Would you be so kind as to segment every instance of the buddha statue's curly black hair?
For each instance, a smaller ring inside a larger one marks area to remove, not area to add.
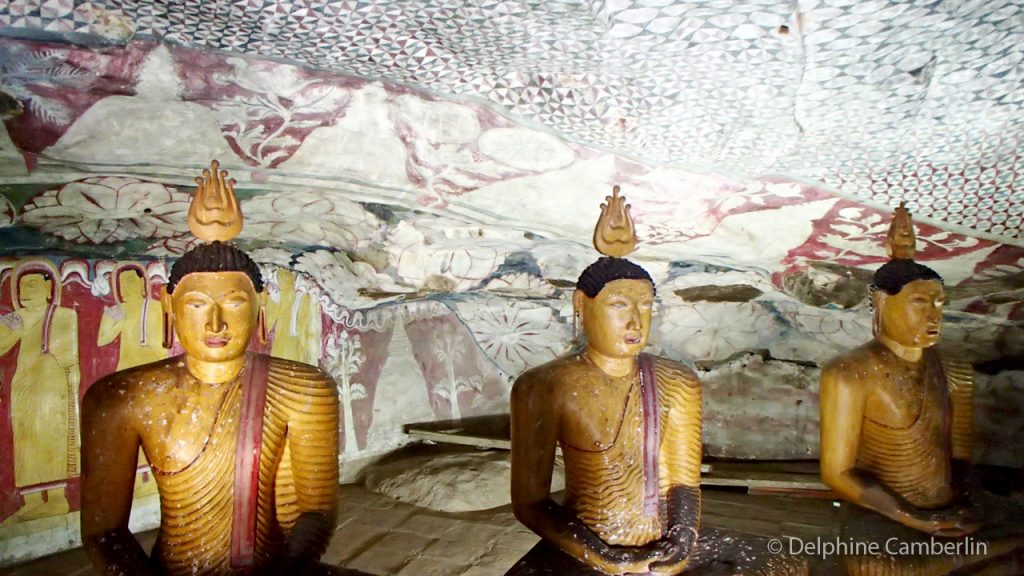
[[[257,293],[262,292],[264,287],[262,275],[256,263],[240,249],[231,244],[215,241],[208,244],[202,244],[188,251],[172,266],[166,292],[170,294],[185,275],[195,272],[243,272],[249,276]]]
[[[651,283],[653,289],[654,283],[650,275],[640,266],[624,258],[608,257],[601,257],[583,271],[577,282],[576,288],[582,291],[587,297],[592,298],[596,297],[606,284],[615,280],[626,279],[644,280]]]
[[[942,283],[942,277],[933,270],[910,259],[894,259],[885,264],[875,272],[872,283],[872,288],[882,291],[890,295],[897,295],[905,285],[917,280],[934,280]]]

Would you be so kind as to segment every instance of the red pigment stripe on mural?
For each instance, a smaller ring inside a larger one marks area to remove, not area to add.
[[[250,355],[243,376],[242,407],[236,447],[230,563],[232,568],[242,568],[254,565],[254,557],[259,466],[262,441],[263,415],[265,406],[268,365],[266,355]]]
[[[51,328],[54,314],[57,307],[56,302],[51,302],[47,308],[43,325],[42,342],[41,349],[42,353],[47,354],[49,353]],[[56,290],[60,290],[59,286]]]
[[[654,377],[651,357],[642,353],[639,358],[639,364],[640,386],[644,417],[644,501],[643,508],[645,516],[657,516],[659,507],[658,456],[660,441],[657,389]]]

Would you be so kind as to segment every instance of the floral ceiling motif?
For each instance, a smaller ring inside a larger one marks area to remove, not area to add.
[[[76,181],[38,195],[23,207],[21,218],[24,223],[73,242],[98,244],[118,242],[134,238],[164,238],[185,232],[187,228],[187,215],[190,197],[172,187],[128,177],[99,177]]]
[[[569,340],[567,325],[558,321],[558,312],[543,303],[496,299],[491,302],[483,303],[470,300],[460,303],[455,309],[473,334],[479,346],[506,374],[514,376],[531,367],[540,365],[566,352],[568,347],[564,344]]]
[[[441,93],[483,98],[518,117],[546,125],[565,138],[652,161],[688,167],[716,167],[747,178],[773,172],[820,181],[852,198],[891,205],[905,199],[918,216],[1000,237],[1019,238],[1022,223],[1024,158],[1019,154],[1022,124],[1018,46],[1024,44],[1019,3],[1008,0],[914,3],[885,0],[727,0],[716,2],[651,2],[644,0],[558,2],[519,0],[504,2],[315,0],[298,3],[244,0],[225,10],[193,2],[52,2],[41,10],[33,0],[13,0],[0,6],[0,28],[94,35],[118,44],[131,37],[162,37],[185,46],[298,61],[314,68],[420,86]],[[345,110],[350,94],[315,71],[280,69],[232,57],[224,68],[191,78],[186,98],[199,100],[198,83],[231,94],[211,106],[230,144],[247,165],[267,167],[279,166],[309,132]],[[54,52],[16,52],[0,52],[0,86],[24,99],[40,117],[58,123],[82,104],[44,98],[60,88],[97,80],[95,62],[69,60]],[[451,155],[470,157],[487,150],[486,139],[470,146],[453,141],[432,149],[411,141],[411,175],[453,194],[481,184],[476,177],[464,174]],[[47,85],[24,79],[45,67],[61,72]]]
[[[326,192],[316,191],[297,191],[266,194],[242,202],[241,206],[246,219],[241,238],[269,240],[276,243],[287,243],[350,249],[367,248],[371,243],[379,242],[382,234],[382,226],[378,219],[359,204]]]

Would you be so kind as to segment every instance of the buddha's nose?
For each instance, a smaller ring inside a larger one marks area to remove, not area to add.
[[[225,324],[223,321],[223,317],[220,306],[214,305],[212,308],[211,314],[208,321],[207,330],[213,333],[218,333],[224,330]]]
[[[627,326],[628,329],[635,330],[639,329],[640,325],[640,315],[638,311],[634,307],[631,312]]]

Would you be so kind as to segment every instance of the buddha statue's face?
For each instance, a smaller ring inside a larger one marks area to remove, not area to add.
[[[175,288],[171,297],[175,328],[186,355],[205,362],[221,362],[240,358],[246,351],[255,326],[259,303],[253,284],[249,277],[243,272],[194,272],[184,276]]]
[[[894,295],[880,293],[876,304],[880,318],[880,332],[900,345],[917,348],[931,347],[938,342],[941,331],[942,309],[945,302],[945,293],[941,283],[934,280],[915,280],[905,285],[900,292]]]
[[[47,305],[52,296],[52,282],[46,275],[38,273],[30,273],[20,276],[18,283],[18,299],[21,306],[25,308],[33,308]]]
[[[650,282],[643,280],[623,279],[610,282],[603,287],[595,298],[588,298],[579,290],[574,296],[574,300],[581,317],[588,348],[610,358],[624,358],[638,355],[647,344],[651,322],[653,303],[653,287]]]
[[[146,291],[145,283],[143,279],[136,270],[124,270],[118,275],[119,293],[122,302],[134,301],[144,298]]]

